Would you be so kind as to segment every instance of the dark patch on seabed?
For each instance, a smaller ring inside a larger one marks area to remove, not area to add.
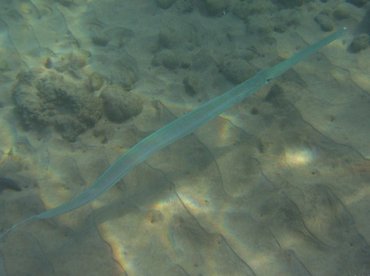
[[[9,189],[7,190],[21,191],[21,188],[19,184],[17,184],[17,182],[9,178],[5,177],[0,177],[0,192],[1,194],[4,190]]]

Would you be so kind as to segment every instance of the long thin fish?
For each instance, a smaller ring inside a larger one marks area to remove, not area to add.
[[[347,28],[342,28],[336,32],[303,49],[288,59],[270,68],[259,71],[255,76],[236,86],[223,94],[212,99],[190,112],[159,129],[139,142],[122,155],[96,179],[94,183],[69,201],[61,205],[25,219],[15,224],[0,235],[0,239],[19,226],[33,221],[55,217],[64,214],[80,207],[92,201],[116,184],[125,175],[136,166],[161,149],[181,138],[193,132],[199,127],[217,116],[226,110],[254,93],[270,81],[281,75],[293,66],[304,59],[316,52],[323,47],[342,36]]]

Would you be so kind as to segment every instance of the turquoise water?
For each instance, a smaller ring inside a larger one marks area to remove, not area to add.
[[[368,263],[370,227],[367,222],[370,172],[367,117],[369,111],[368,50],[356,28],[366,10],[348,3],[304,1],[297,4],[288,1],[236,2],[208,1],[141,1],[57,1],[53,3],[41,1],[1,3],[1,89],[0,207],[2,211],[0,227],[3,231],[21,220],[60,205],[84,190],[118,157],[147,135],[252,76],[345,25],[350,29],[347,34],[258,91],[255,95],[210,122],[191,135],[160,151],[133,170],[112,189],[92,203],[60,217],[24,225],[0,240],[0,273],[7,275],[245,275],[342,275],[367,275],[370,270]]]

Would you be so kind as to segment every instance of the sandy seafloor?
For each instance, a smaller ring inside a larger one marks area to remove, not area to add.
[[[169,146],[138,166],[113,188],[90,204],[60,217],[31,223],[18,228],[0,241],[0,275],[16,276],[29,275],[355,275],[370,275],[370,65],[370,48],[353,52],[350,45],[355,38],[369,31],[366,6],[358,7],[346,1],[228,1],[70,0],[0,1],[0,229],[4,230],[22,219],[63,203],[87,187],[120,155],[145,136],[201,103],[228,90],[260,69],[268,67],[339,28],[347,25],[349,32],[239,104],[185,138]]]

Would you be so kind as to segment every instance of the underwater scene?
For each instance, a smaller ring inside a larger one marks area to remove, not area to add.
[[[366,0],[12,0],[0,0],[0,276],[114,276],[119,275],[158,276],[279,275],[370,276],[370,1]]]

